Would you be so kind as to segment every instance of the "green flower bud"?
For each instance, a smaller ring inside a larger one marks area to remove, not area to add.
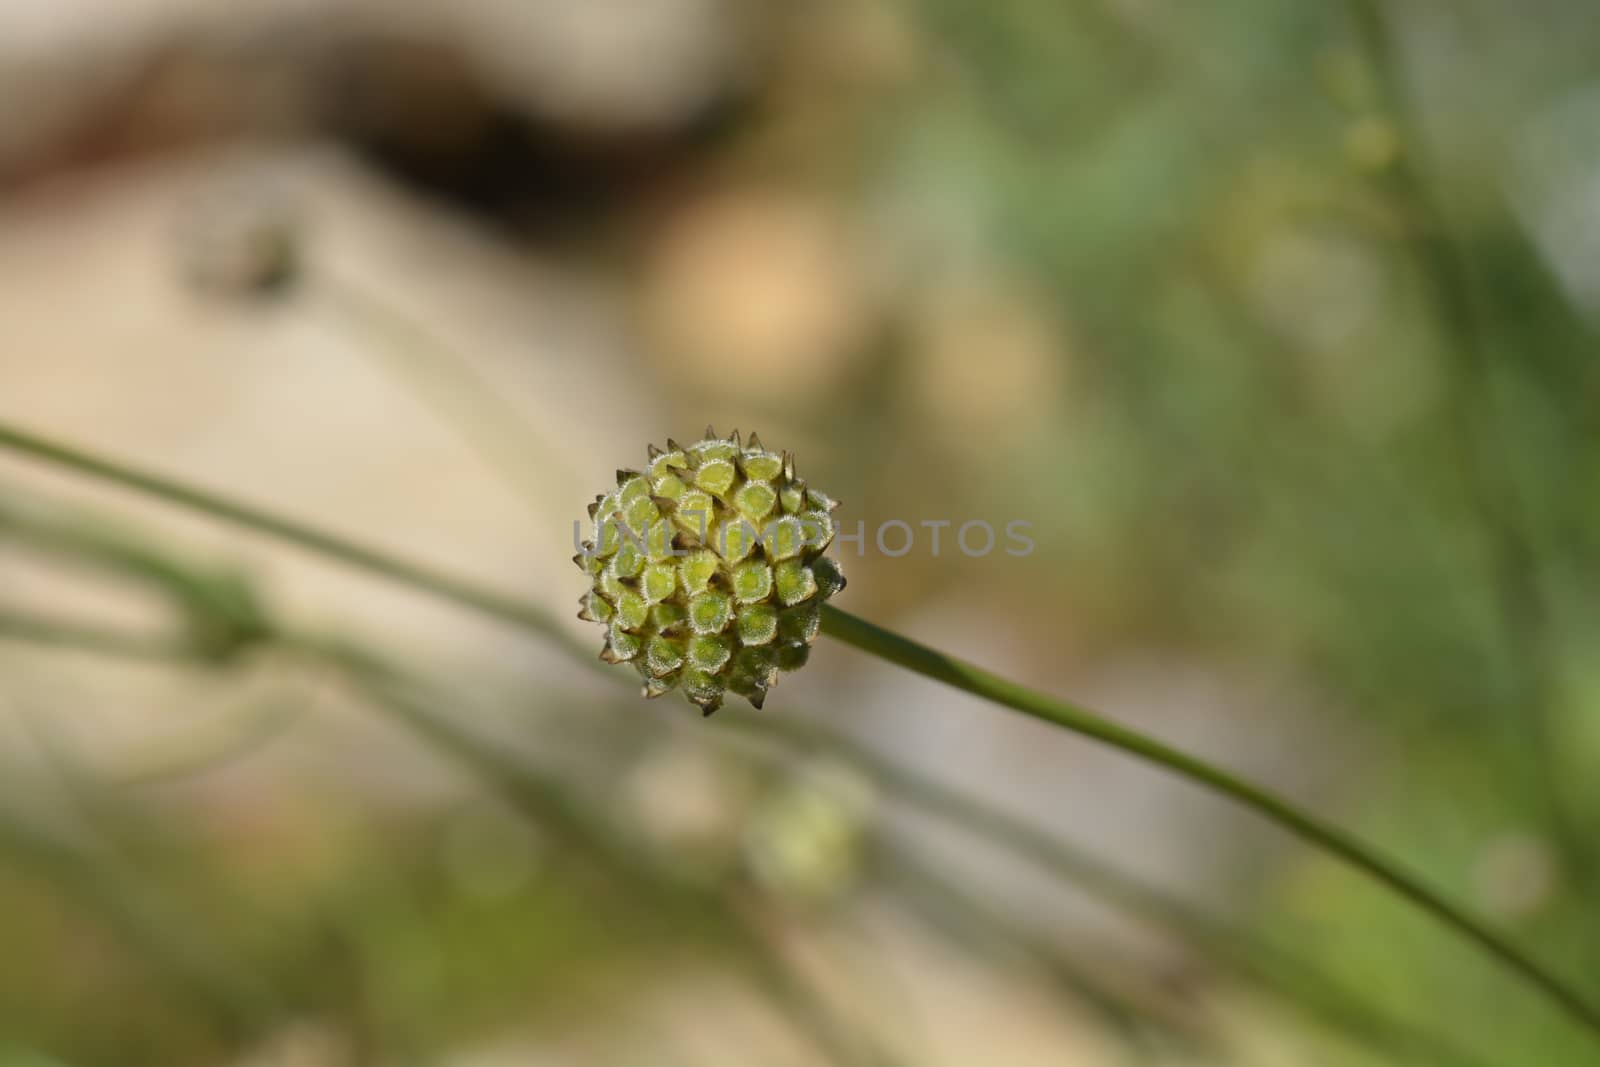
[[[709,716],[731,690],[759,708],[781,672],[802,667],[818,634],[822,602],[845,587],[837,561],[822,555],[832,540],[835,502],[796,479],[792,456],[768,451],[754,434],[744,443],[737,432],[720,439],[708,426],[705,438],[685,449],[669,439],[665,452],[650,445],[646,471],[618,470],[616,490],[598,496],[588,510],[594,527],[575,561],[592,583],[580,599],[580,618],[600,623],[608,629],[601,660],[631,664],[641,677],[646,698],[679,688]]]

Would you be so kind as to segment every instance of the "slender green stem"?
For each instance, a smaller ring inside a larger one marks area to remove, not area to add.
[[[974,695],[1101,742],[1170,771],[1236,801],[1304,841],[1318,847],[1377,880],[1470,941],[1536,987],[1576,1020],[1600,1034],[1600,1012],[1565,982],[1519,950],[1507,938],[1451,902],[1345,831],[1296,807],[1288,801],[1225,770],[1074,705],[1043,694],[942,653],[828,605],[823,612],[823,632],[872,655]]]
[[[1600,1035],[1600,1010],[1590,1005],[1568,984],[1528,956],[1499,933],[1450,902],[1349,834],[1230,772],[1070,704],[1029,689],[832,607],[823,612],[824,632],[888,662],[1109,745],[1226,796],[1372,877],[1474,944],[1538,990],[1577,1021]],[[502,621],[551,637],[571,648],[577,644],[543,609],[417,564],[394,557],[252,507],[64,445],[0,422],[0,446],[47,463],[139,491],[247,529],[271,536],[366,571],[414,587]]]
[[[550,613],[538,606],[301,523],[234,501],[219,493],[187,486],[37,435],[0,423],[0,447],[172,503],[255,533],[262,534],[369,573],[472,609],[476,612],[545,636],[585,659],[593,659],[592,651],[565,631]]]

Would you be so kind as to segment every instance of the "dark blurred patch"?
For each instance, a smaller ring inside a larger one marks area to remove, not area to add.
[[[480,82],[468,58],[451,49],[422,41],[392,39],[364,41],[331,55],[320,76],[320,119],[333,134],[357,147],[364,156],[411,185],[522,231],[561,234],[597,222],[620,204],[659,194],[699,157],[718,146],[746,120],[755,105],[750,94],[732,87],[706,106],[660,128],[621,130],[549,120],[495,95]]]
[[[646,125],[629,126],[599,114],[553,119],[541,112],[536,101],[498,94],[481,75],[478,59],[467,48],[382,29],[284,23],[221,38],[200,34],[179,34],[93,58],[94,77],[77,77],[88,60],[81,56],[61,56],[37,91],[68,102],[30,132],[20,149],[0,153],[0,190],[38,184],[126,159],[170,152],[220,140],[321,134],[349,143],[365,158],[409,185],[521,233],[560,235],[598,222],[624,203],[669,192],[679,176],[746,122],[755,107],[756,90],[731,80],[691,109]]]

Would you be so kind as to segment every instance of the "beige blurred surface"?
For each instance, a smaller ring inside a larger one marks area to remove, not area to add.
[[[9,420],[419,559],[438,560],[497,589],[542,600],[578,634],[567,546],[577,487],[601,479],[604,459],[582,449],[582,411],[619,354],[603,288],[513,253],[471,227],[443,219],[326,151],[271,155],[231,151],[147,164],[55,186],[0,207],[0,317],[8,324],[0,364],[0,411]],[[281,304],[233,305],[195,290],[183,275],[183,243],[209,204],[262,197],[290,197],[310,226],[318,264],[431,325],[513,404],[535,409],[550,455],[529,458],[529,477],[511,491],[373,349],[372,337],[344,306],[313,291]],[[109,507],[222,562],[242,561],[291,619],[356,627],[404,646],[424,642],[458,663],[576,682],[582,672],[467,614],[163,507],[7,459],[5,479],[39,486],[60,499]],[[25,558],[7,558],[0,580],[36,603],[51,603],[59,588]],[[64,667],[8,650],[14,669],[90,689],[95,673],[74,659]],[[123,681],[102,692],[136,720],[139,688]],[[153,685],[145,711],[158,712],[172,692],[167,682]]]

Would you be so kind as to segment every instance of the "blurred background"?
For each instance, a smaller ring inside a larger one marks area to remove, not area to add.
[[[841,547],[847,609],[1125,722],[1257,779],[1350,827],[1600,998],[1600,347],[1600,23],[1589,0],[1215,0],[809,0],[0,0],[0,420],[240,498],[535,603],[559,620],[549,640],[144,499],[0,454],[0,1066],[589,1067],[1599,1063],[1593,1042],[1506,974],[1361,878],[1187,784],[825,641],[759,712],[731,708],[710,719],[590,669],[601,631],[574,618],[573,520],[653,443],[736,427],[788,450],[870,541]],[[1029,522],[1035,552],[967,557],[921,522]],[[918,532],[906,556],[878,553],[870,531],[897,518]]]

